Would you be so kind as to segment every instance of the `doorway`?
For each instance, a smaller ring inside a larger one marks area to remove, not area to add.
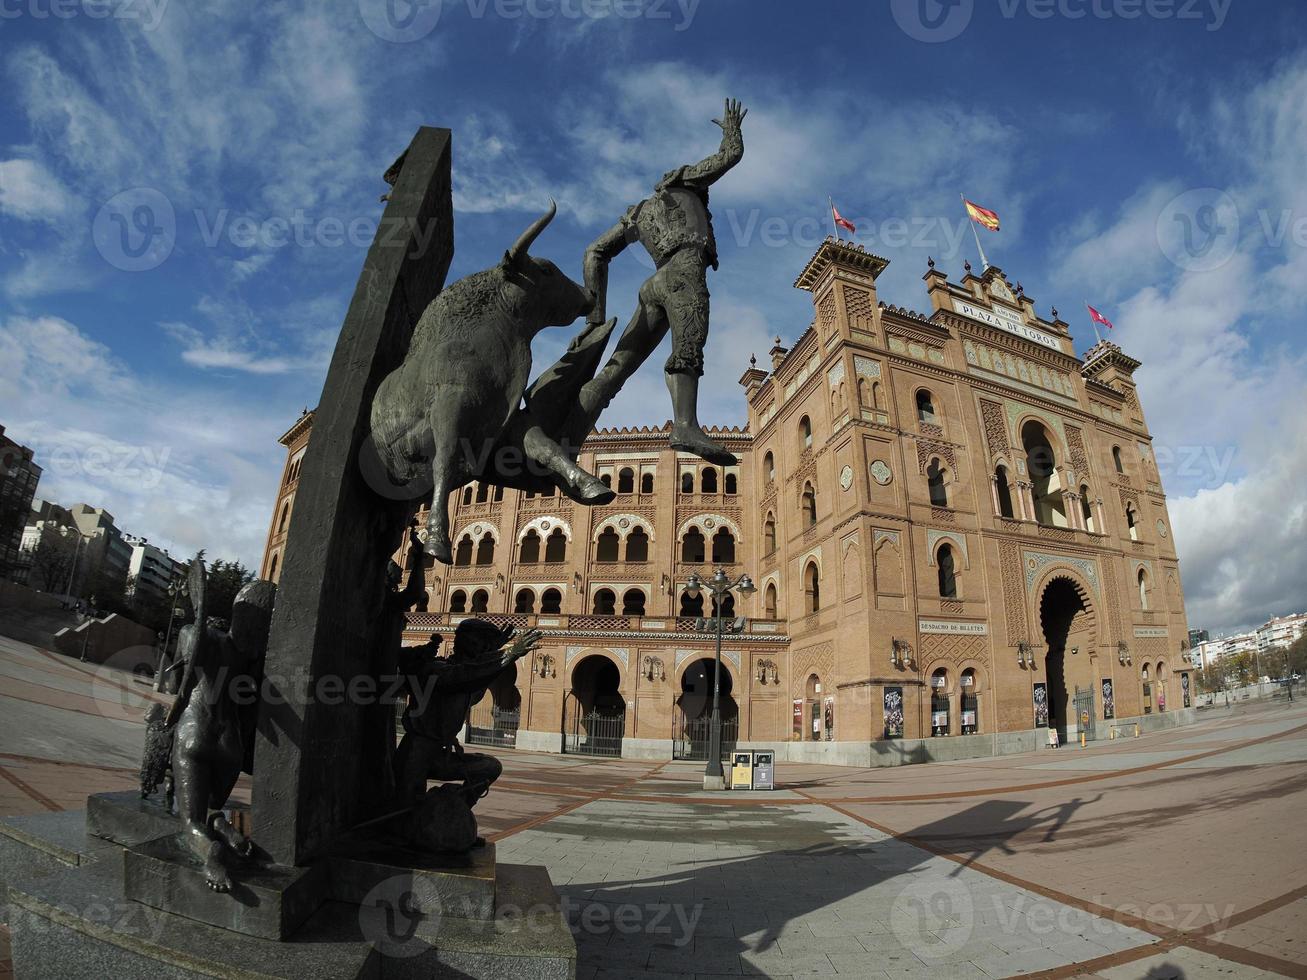
[[[617,665],[605,655],[593,654],[582,659],[572,672],[572,686],[565,701],[564,722],[564,753],[620,757],[625,725],[626,703],[620,691],[621,675]]]
[[[1069,652],[1079,650],[1080,642],[1072,642],[1073,634],[1079,634],[1087,628],[1089,610],[1081,593],[1072,581],[1066,578],[1056,578],[1049,583],[1041,598],[1040,615],[1047,651],[1044,662],[1050,728],[1056,730],[1061,744],[1066,744],[1068,724],[1074,710],[1067,680],[1067,659]],[[1086,636],[1084,643],[1087,650],[1089,644]]]

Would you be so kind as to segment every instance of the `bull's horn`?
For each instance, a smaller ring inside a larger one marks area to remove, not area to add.
[[[534,241],[548,225],[556,215],[557,207],[555,202],[551,197],[549,209],[526,229],[512,247],[507,252],[506,259],[511,263],[517,263],[526,256],[530,247]]]

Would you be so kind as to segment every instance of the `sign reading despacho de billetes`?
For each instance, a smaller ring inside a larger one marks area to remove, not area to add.
[[[925,619],[919,619],[919,629],[920,633],[983,635],[988,634],[988,625],[983,622],[967,622]]]
[[[1136,638],[1155,638],[1159,637],[1164,638],[1169,635],[1168,629],[1155,627],[1135,627],[1133,633]]]
[[[964,302],[954,301],[954,307],[956,312],[985,324],[1021,337],[1057,351],[1063,350],[1057,338],[1027,325],[1014,314],[981,308]]]

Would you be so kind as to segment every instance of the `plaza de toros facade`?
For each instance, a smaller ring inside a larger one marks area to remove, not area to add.
[[[618,491],[612,504],[589,509],[565,499],[470,485],[451,497],[456,564],[427,566],[427,609],[410,614],[406,643],[447,635],[469,614],[544,631],[542,647],[473,709],[467,740],[529,748],[661,758],[702,756],[714,637],[698,628],[713,611],[683,592],[689,574],[750,574],[758,591],[721,610],[744,625],[724,640],[722,706],[727,744],[777,747],[781,758],[876,765],[1025,751],[1059,740],[1179,723],[1192,717],[1186,617],[1170,521],[1133,375],[1140,363],[1103,341],[1077,359],[1065,321],[1037,316],[1033,302],[996,267],[954,283],[932,266],[925,275],[929,315],[880,303],[875,282],[888,263],[854,244],[827,239],[795,282],[813,295],[815,320],[790,348],[773,347],[768,371],[754,363],[741,378],[749,414],[744,429],[710,429],[741,461],[725,470],[668,448],[668,426],[594,432],[579,462]],[[261,573],[274,580],[312,422],[308,412],[282,437],[289,453]]]

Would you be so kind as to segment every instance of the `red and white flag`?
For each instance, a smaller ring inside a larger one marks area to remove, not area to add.
[[[1092,320],[1097,323],[1104,325],[1109,329],[1114,329],[1113,323],[1109,320],[1093,307],[1086,304]]]
[[[832,201],[831,205],[833,220],[836,225],[845,229],[852,233],[856,233],[856,228],[854,224],[842,216]]]

